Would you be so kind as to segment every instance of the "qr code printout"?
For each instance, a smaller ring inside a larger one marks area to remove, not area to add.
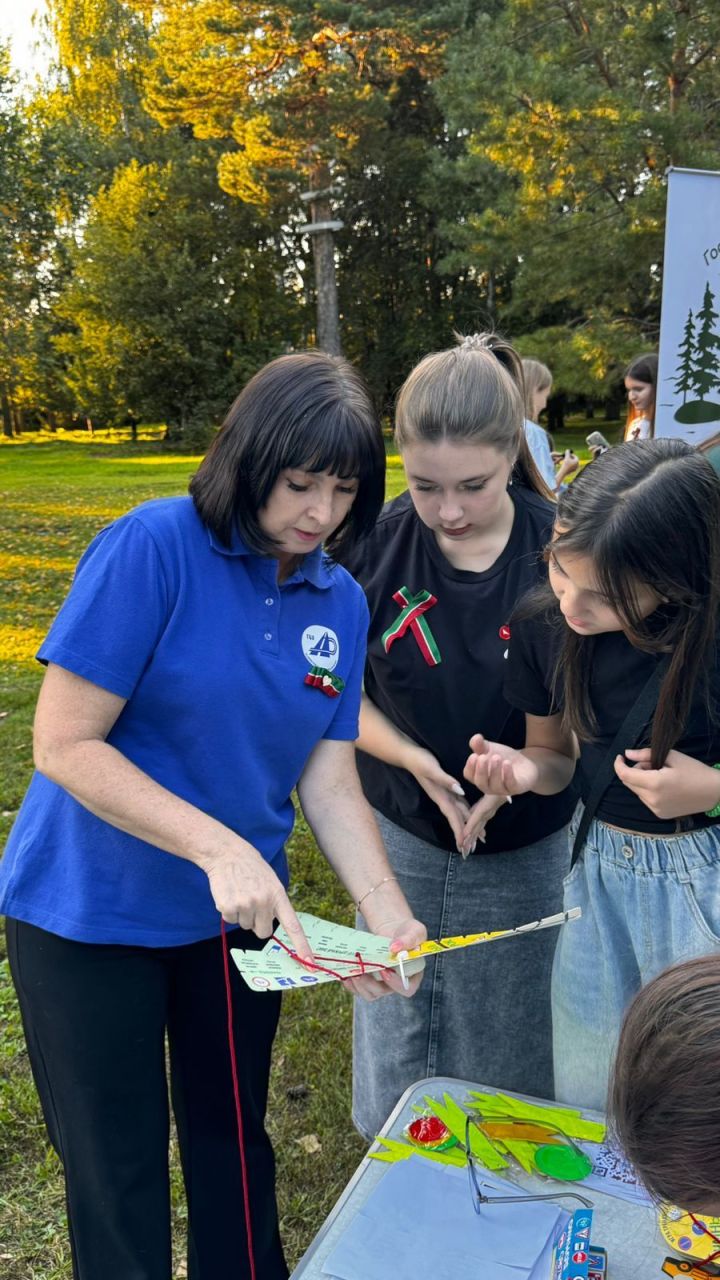
[[[651,1200],[623,1153],[618,1148],[604,1143],[600,1146],[592,1143],[580,1143],[593,1162],[593,1169],[591,1174],[583,1180],[583,1185],[633,1202],[650,1204]]]

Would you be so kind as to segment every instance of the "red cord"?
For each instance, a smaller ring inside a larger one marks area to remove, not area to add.
[[[385,966],[378,964],[368,968],[364,959],[359,951],[355,953],[354,960],[360,967],[358,972],[342,974],[299,956],[297,952],[288,946],[279,938],[273,934],[271,939],[287,953],[290,957],[309,970],[326,973],[340,981],[344,981],[363,976],[367,973],[376,971],[392,973],[393,969],[389,966]],[[343,957],[324,956],[315,953],[315,959],[330,961],[334,963],[348,965],[353,962]]]
[[[256,1280],[256,1272],[253,1246],[249,1194],[249,1187],[244,1140],[243,1125],[233,1028],[233,1014],[229,962],[229,951],[226,934],[225,922],[221,918],[221,928],[227,1015],[227,1029],[238,1136],[238,1140],[242,1177],[244,1209],[251,1280]]]
[[[227,1015],[227,1031],[237,1126],[238,1140],[242,1177],[244,1209],[251,1280],[256,1280],[256,1273],[253,1244],[249,1197],[249,1186],[244,1139],[242,1114],[233,1028],[232,992],[230,978],[229,953],[225,922],[221,917],[221,930]],[[303,959],[273,934],[273,939],[294,959],[308,969],[327,973],[342,981],[352,977],[361,976],[367,971],[362,955],[357,951],[355,960],[360,967],[359,973],[342,975],[319,964]],[[321,956],[316,958],[346,964],[350,962],[340,957],[327,957]],[[385,969],[384,965],[377,968]]]

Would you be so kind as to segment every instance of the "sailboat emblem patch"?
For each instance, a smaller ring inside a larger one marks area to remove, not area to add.
[[[314,625],[305,629],[302,638],[302,647],[304,655],[310,665],[330,671],[336,667],[340,656],[339,642],[336,634],[332,629],[319,625]]]

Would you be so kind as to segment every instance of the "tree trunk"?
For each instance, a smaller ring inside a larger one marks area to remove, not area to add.
[[[317,316],[316,335],[317,346],[322,350],[334,355],[341,354],[333,230],[325,230],[311,234],[316,286],[316,312]],[[311,181],[315,197],[310,203],[312,224],[331,222],[333,218],[329,195],[331,176],[326,165],[318,165],[311,171]]]
[[[341,354],[334,253],[334,240],[332,231],[324,231],[313,235],[313,251],[315,272],[317,316],[317,344],[320,349],[334,355]],[[319,221],[318,215],[314,215],[314,220]]]
[[[490,325],[494,328],[496,321],[495,281],[495,276],[494,272],[491,268],[488,272],[487,285],[487,308]]]
[[[2,412],[3,430],[4,435],[11,438],[14,436],[14,429],[11,408],[6,387],[3,387],[0,393],[0,403]]]

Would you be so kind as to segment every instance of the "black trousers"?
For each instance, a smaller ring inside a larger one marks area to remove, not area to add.
[[[87,944],[67,940],[22,922],[7,920],[9,962],[20,1003],[30,1059],[49,1134],[64,1168],[75,1280],[171,1280],[170,1203],[168,1164],[169,1116],[165,1037],[169,1044],[170,1083],[188,1205],[188,1280],[250,1280],[237,1131],[229,1056],[221,937],[169,949]],[[278,994],[251,992],[231,962],[235,1039],[249,1181],[253,1243],[258,1280],[286,1280],[288,1273],[280,1243],[274,1185],[274,1154],[264,1126],[271,1050],[281,1006]],[[259,945],[254,935],[234,929],[227,935],[231,946]]]

